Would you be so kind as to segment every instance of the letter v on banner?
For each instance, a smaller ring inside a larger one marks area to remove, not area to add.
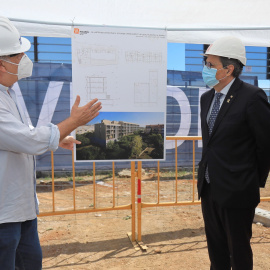
[[[53,81],[51,81],[48,86],[48,88],[45,96],[36,127],[40,127],[41,126],[46,125],[52,121],[52,118],[55,111],[56,106],[63,86],[63,82]],[[30,125],[32,126],[32,122],[25,104],[24,99],[19,86],[17,82],[13,87],[12,89],[16,92],[18,102],[20,105],[22,109],[29,124]]]

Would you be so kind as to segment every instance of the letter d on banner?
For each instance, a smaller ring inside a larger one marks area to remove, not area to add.
[[[190,104],[188,99],[186,95],[180,88],[173,86],[167,86],[167,96],[173,97],[178,103],[180,108],[181,116],[181,121],[178,130],[174,136],[186,136],[189,134],[191,123],[191,113]],[[175,147],[175,142],[173,141],[166,141],[166,149],[174,149]],[[178,147],[185,141],[177,141],[177,147]]]

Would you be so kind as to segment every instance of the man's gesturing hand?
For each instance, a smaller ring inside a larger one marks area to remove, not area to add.
[[[96,117],[99,113],[99,111],[102,107],[101,106],[101,102],[98,102],[97,104],[98,99],[94,99],[85,105],[81,107],[79,107],[80,101],[80,96],[77,96],[73,106],[71,112],[70,118],[76,122],[78,127],[86,124]]]
[[[74,104],[71,110],[71,114],[69,118],[68,118],[57,125],[59,129],[60,133],[60,142],[74,130],[78,127],[86,124],[95,118],[99,113],[99,111],[102,107],[100,102],[96,102],[99,100],[98,99],[94,99],[86,104],[85,106],[79,107],[80,102],[80,98],[81,97],[77,96]]]
[[[73,136],[69,136],[65,137],[59,144],[59,147],[70,150],[73,150],[74,144],[81,144],[81,142],[73,138]]]

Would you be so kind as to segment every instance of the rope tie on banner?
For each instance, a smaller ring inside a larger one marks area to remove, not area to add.
[[[74,23],[75,17],[71,20],[72,24],[72,27],[74,27]]]

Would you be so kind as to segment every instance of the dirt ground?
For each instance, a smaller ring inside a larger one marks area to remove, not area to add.
[[[126,234],[131,232],[131,212],[127,210],[47,217],[38,217],[38,228],[43,254],[43,269],[93,269],[97,270],[102,269],[157,269],[204,270],[209,269],[209,262],[203,221],[200,206],[165,207],[145,208],[142,212],[142,241],[147,247],[147,251],[136,250]],[[270,270],[270,228],[265,227],[261,224],[253,224],[253,232],[252,245],[254,256],[254,270]],[[71,179],[56,179],[55,186],[55,206],[57,210],[71,209],[73,204],[73,192]],[[86,177],[76,178],[76,208],[93,208],[93,184],[90,176]],[[101,176],[96,182],[96,208],[107,207],[112,204],[112,180],[108,177]],[[52,210],[51,180],[40,179],[37,186],[41,212]],[[130,204],[130,179],[126,178],[116,179],[115,190],[116,205]],[[157,202],[157,178],[148,175],[142,183],[142,202]],[[160,202],[175,201],[175,181],[164,178],[160,182]],[[190,199],[192,192],[192,182],[183,178],[178,181],[178,201]],[[261,191],[263,196],[270,196],[270,181],[268,181],[267,188]],[[262,202],[259,207],[270,211],[270,202]]]

